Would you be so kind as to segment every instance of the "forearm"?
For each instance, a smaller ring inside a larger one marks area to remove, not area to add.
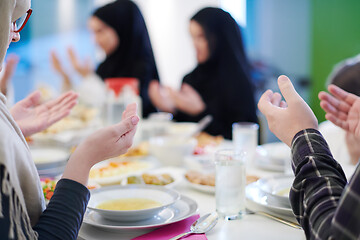
[[[54,192],[54,194],[50,201],[48,206],[41,216],[38,222],[33,229],[38,233],[39,237],[38,239],[76,239],[80,228],[90,195],[89,190],[81,184],[68,179],[63,179],[58,182]]]
[[[290,194],[290,199],[293,211],[296,217],[302,226],[308,239],[313,239],[317,237],[321,239],[327,239],[331,236],[337,239],[349,239],[340,227],[334,223],[340,216],[347,206],[344,196],[341,204],[340,202],[341,196],[347,183],[344,173],[341,167],[333,158],[328,147],[326,142],[318,131],[313,129],[309,129],[300,132],[295,136],[292,143],[293,167],[295,178]]]
[[[87,157],[86,152],[87,154],[86,147],[83,145],[86,143],[81,143],[76,150],[71,156],[67,164],[62,177],[63,178],[72,180],[82,184],[82,185],[86,186],[88,181],[89,172],[92,166],[90,157]]]

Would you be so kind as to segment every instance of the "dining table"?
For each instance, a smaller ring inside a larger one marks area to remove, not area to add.
[[[294,228],[274,220],[268,217],[258,214],[246,214],[241,217],[241,219],[229,220],[219,218],[218,222],[213,229],[206,233],[207,239],[212,240],[246,239],[257,240],[257,239],[276,240],[295,240],[306,239],[303,229]],[[198,206],[197,214],[201,216],[216,211],[216,203],[215,194],[198,190],[191,187],[189,183],[184,179],[172,188],[177,191],[182,195],[186,196],[194,200]],[[152,231],[155,229],[145,230],[138,230],[110,231],[112,232],[103,229],[83,224],[80,230],[78,239],[94,240],[99,239],[109,240],[116,239],[132,239]],[[258,168],[253,164],[249,163],[246,167],[247,175],[254,175],[260,177],[270,177],[276,175],[283,175],[282,173],[267,171]],[[262,208],[250,201],[246,201],[246,207],[255,212]],[[179,167],[171,167],[176,171],[185,173],[187,169]],[[296,222],[295,218],[287,217],[286,219]]]

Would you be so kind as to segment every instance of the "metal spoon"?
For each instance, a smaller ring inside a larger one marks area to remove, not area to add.
[[[198,134],[204,129],[212,122],[213,118],[211,115],[207,115],[199,121],[195,129],[189,133],[181,137],[185,141],[191,138],[192,137],[196,136]]]
[[[179,239],[190,234],[201,234],[206,232],[212,229],[216,224],[218,220],[218,214],[215,212],[211,213],[209,213],[203,216],[198,219],[191,225],[190,230],[189,232],[183,233],[177,236],[170,239],[168,240],[174,240]]]

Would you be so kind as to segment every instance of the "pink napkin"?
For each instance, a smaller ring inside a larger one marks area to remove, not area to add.
[[[167,240],[180,234],[189,231],[190,229],[191,224],[199,218],[199,215],[195,215],[193,216],[178,222],[164,226],[151,232],[135,238],[132,240]],[[191,240],[207,240],[207,237],[203,234],[192,234],[185,237],[182,239]]]

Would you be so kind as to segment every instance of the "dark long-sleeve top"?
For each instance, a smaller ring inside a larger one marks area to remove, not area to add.
[[[79,183],[68,179],[61,179],[57,184],[53,196],[50,201],[48,206],[41,215],[39,220],[33,229],[27,229],[27,226],[30,226],[28,217],[21,208],[19,201],[19,196],[14,196],[11,198],[6,194],[6,190],[0,187],[0,200],[3,217],[0,218],[0,239],[59,239],[64,240],[77,238],[78,234],[90,195],[89,191],[86,187]],[[0,186],[3,186],[4,177],[0,175]],[[4,165],[1,168],[1,173],[5,172]],[[10,213],[10,209],[15,209],[15,212]],[[13,204],[16,205],[10,208],[9,204]],[[10,231],[12,231],[14,236],[9,235]],[[11,193],[16,195],[15,190]],[[16,200],[9,201],[14,198]]]
[[[192,72],[184,77],[183,82],[188,84],[198,92],[206,106],[205,110],[199,114],[194,116],[185,113],[178,110],[174,115],[174,119],[181,122],[197,122],[202,118],[208,114],[212,115],[213,120],[205,130],[208,133],[212,135],[221,135],[228,139],[232,139],[232,124],[236,122],[253,122],[257,123],[257,119],[256,110],[252,86],[245,75],[238,74],[239,78],[219,74],[217,67],[218,66],[209,65],[198,67]]]
[[[293,168],[295,175],[295,179],[290,192],[290,200],[293,211],[297,219],[304,229],[307,239],[360,239],[360,167],[358,165],[351,179],[348,184],[344,173],[340,165],[333,158],[326,142],[322,136],[317,130],[312,129],[308,129],[299,132],[294,138],[292,144],[293,164]]]

